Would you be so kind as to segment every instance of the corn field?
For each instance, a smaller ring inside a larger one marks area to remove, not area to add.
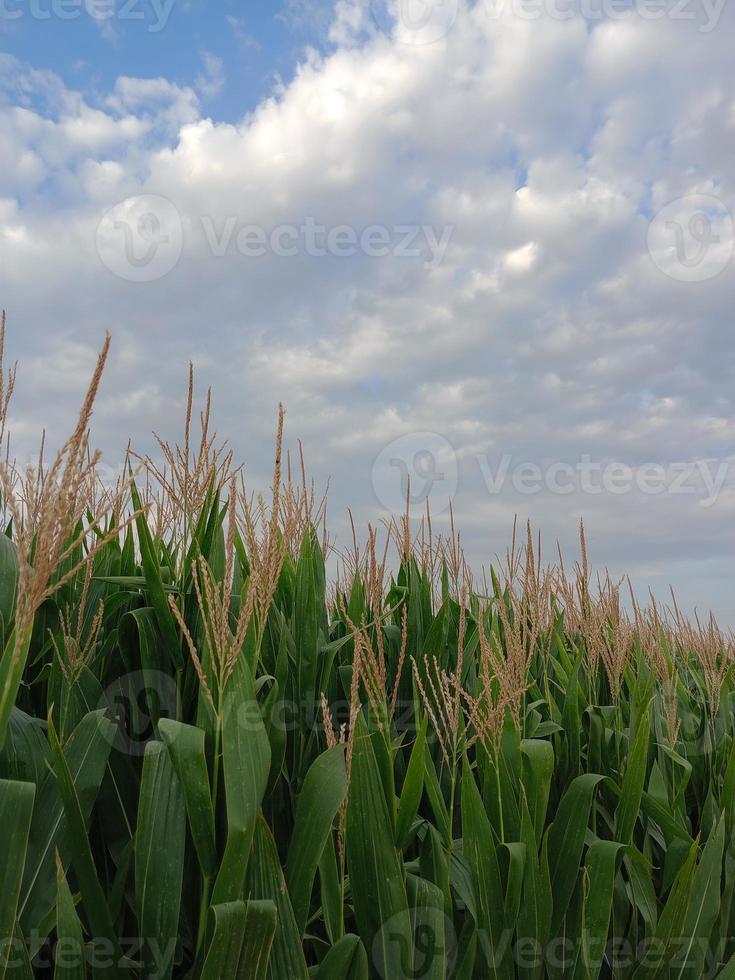
[[[236,978],[240,980],[470,980],[735,978],[735,684],[732,640],[712,620],[688,622],[675,604],[639,606],[624,584],[591,574],[582,532],[577,564],[545,564],[530,530],[482,578],[472,577],[455,534],[434,535],[429,516],[419,524],[398,516],[337,555],[326,532],[324,503],[282,450],[283,415],[278,419],[273,485],[259,497],[210,430],[209,403],[196,419],[191,381],[181,445],[160,441],[156,459],[128,454],[118,485],[102,484],[88,437],[93,404],[107,355],[106,343],[72,435],[54,460],[22,470],[6,459],[0,471],[5,529],[0,542],[0,978]],[[0,394],[2,439],[16,373],[4,371]],[[336,576],[325,570],[329,556],[338,558]]]

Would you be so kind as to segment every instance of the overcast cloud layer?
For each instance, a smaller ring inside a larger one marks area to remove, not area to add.
[[[421,29],[363,0],[337,2],[323,52],[305,51],[294,78],[234,125],[207,116],[207,98],[227,84],[227,69],[213,53],[194,65],[189,87],[161,78],[120,77],[110,90],[77,84],[8,53],[0,56],[0,304],[8,309],[9,353],[21,362],[12,426],[17,454],[28,453],[43,425],[54,440],[63,436],[106,327],[113,333],[113,353],[94,423],[95,441],[115,464],[131,434],[147,450],[150,429],[174,438],[181,426],[187,360],[194,360],[200,386],[213,385],[217,429],[231,440],[253,484],[266,484],[277,403],[285,401],[290,441],[300,437],[317,484],[331,480],[331,525],[344,545],[346,507],[363,527],[401,500],[401,476],[410,471],[418,508],[427,492],[439,523],[450,494],[468,554],[478,567],[506,547],[514,514],[540,527],[549,554],[558,538],[570,555],[583,513],[595,562],[662,592],[670,581],[686,602],[735,622],[732,588],[735,494],[733,383],[735,84],[733,4],[643,4],[628,10],[599,0],[576,12],[566,3],[501,0],[438,4]]]

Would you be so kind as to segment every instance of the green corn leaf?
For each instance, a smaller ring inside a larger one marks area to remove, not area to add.
[[[527,850],[526,844],[518,842],[501,845],[499,852],[507,854],[507,880],[504,905],[504,927],[512,933],[515,929],[520,911],[521,899]]]
[[[631,843],[636,822],[638,818],[646,779],[647,762],[650,732],[650,723],[649,712],[645,711],[639,722],[632,751],[628,759],[622,785],[622,794],[615,815],[615,836],[619,842],[626,845]]]
[[[677,875],[659,919],[655,935],[656,942],[648,949],[642,961],[633,974],[633,980],[657,980],[668,975],[668,964],[675,954],[685,927],[685,919],[690,898],[697,855],[697,844],[693,841],[686,860]]]
[[[413,972],[407,976],[419,976],[428,980],[445,980],[448,974],[448,963],[450,951],[448,944],[451,939],[447,932],[453,932],[452,922],[445,917],[443,892],[434,884],[414,875],[407,875],[407,889],[410,909],[413,940],[412,956]]]
[[[293,624],[296,649],[296,659],[298,703],[301,710],[301,718],[305,718],[305,710],[315,703],[320,611],[318,599],[318,573],[316,552],[318,548],[311,531],[303,535],[296,573],[296,586],[293,613]]]
[[[0,750],[3,749],[11,716],[19,690],[29,653],[31,637],[28,633],[20,635],[13,629],[6,642],[0,660]]]
[[[274,902],[270,900],[249,900],[247,906],[244,938],[237,980],[265,980],[268,974],[269,960],[277,926],[277,910]]]
[[[287,648],[289,635],[285,626],[280,629],[279,648],[276,669],[278,676],[273,682],[263,705],[263,719],[269,741],[271,757],[266,797],[270,796],[282,772],[288,741],[288,732],[284,717],[284,704],[282,691],[286,689],[288,681],[287,674]]]
[[[716,980],[735,980],[735,952],[733,954],[721,971],[717,973]]]
[[[15,707],[11,714],[5,745],[0,753],[0,778],[34,783],[38,786],[46,776],[49,757],[48,746],[38,719]]]
[[[331,831],[334,819],[347,791],[344,745],[337,745],[318,756],[309,769],[299,798],[286,865],[285,875],[299,932],[303,934],[307,921],[312,889],[319,860]]]
[[[65,862],[69,860],[70,852],[68,818],[64,808],[57,778],[49,771],[39,787],[32,820],[18,916],[27,935],[39,930],[53,909],[56,898],[55,851],[59,850]],[[64,755],[81,808],[86,829],[99,791],[115,736],[115,725],[100,711],[87,713],[64,746]]]
[[[328,937],[332,943],[336,943],[343,933],[343,901],[340,878],[337,867],[337,859],[334,841],[334,837],[330,832],[319,860],[319,880],[323,920]]]
[[[212,904],[220,904],[241,898],[256,821],[267,784],[270,765],[270,746],[256,698],[252,678],[243,657],[240,657],[228,682],[224,698],[222,733],[222,751],[227,819],[227,842],[212,896]]]
[[[294,980],[307,980],[307,968],[301,943],[301,936],[295,919],[289,894],[282,871],[274,839],[262,816],[257,819],[253,841],[253,851],[247,874],[247,892],[251,899],[273,901],[277,911],[277,924],[270,957],[268,976],[273,980],[288,977]]]
[[[353,934],[346,934],[334,945],[330,949],[319,966],[316,976],[318,980],[368,980],[368,962],[365,949],[359,937]]]
[[[410,954],[412,946],[411,926],[406,889],[401,866],[394,843],[394,832],[370,736],[361,714],[356,725],[346,825],[347,856],[355,914],[358,930],[366,949],[383,976],[402,976],[401,971],[412,969]]]
[[[518,964],[518,973],[520,980],[537,980],[542,976],[544,957],[549,937],[552,908],[552,898],[547,851],[547,838],[544,838],[541,854],[537,852],[535,828],[524,794],[521,803],[521,838],[525,846],[525,858],[522,899],[518,915],[516,933],[522,955]]]
[[[175,692],[175,684],[162,684],[160,679],[167,669],[167,656],[162,646],[158,613],[151,607],[142,607],[125,614],[121,619],[118,636],[120,648],[128,663],[139,665],[142,671],[144,683],[143,693],[145,704],[133,706],[141,710],[145,710],[149,723],[155,727],[161,717],[171,717],[176,715]]]
[[[554,752],[551,743],[541,739],[526,739],[521,742],[522,762],[522,780],[528,802],[528,806],[535,830],[537,845],[539,847],[543,835],[551,782],[554,770]]]
[[[161,568],[153,539],[144,513],[140,513],[136,520],[136,526],[143,570],[147,589],[161,635],[164,648],[174,669],[180,669],[184,662],[175,621],[168,603],[167,593],[163,583]],[[130,490],[134,508],[138,511],[142,511],[142,503],[135,482],[130,480]]]
[[[425,716],[420,726],[411,754],[398,806],[396,821],[396,843],[399,848],[403,848],[408,844],[411,828],[416,816],[422,798],[424,782],[426,734],[429,716]]]
[[[57,886],[56,919],[57,941],[55,953],[54,980],[85,980],[86,974],[85,948],[82,927],[63,868],[61,861],[57,856]]]
[[[49,739],[53,760],[54,772],[57,778],[67,824],[68,841],[73,867],[80,886],[85,912],[94,937],[105,940],[112,952],[109,966],[103,971],[105,976],[117,977],[122,975],[122,954],[105,895],[101,886],[93,856],[82,810],[71,772],[55,731],[52,720],[49,719]]]
[[[3,623],[8,624],[13,620],[19,575],[19,564],[18,553],[16,545],[6,534],[1,534],[0,539],[0,613]]]
[[[220,980],[225,977],[236,978],[238,974],[246,922],[246,903],[240,900],[232,902],[213,905],[209,911],[210,922],[209,929],[211,936],[200,980]]]
[[[6,780],[0,780],[0,825],[2,829],[3,843],[0,849],[0,913],[0,980],[4,980],[11,950],[10,939],[15,935],[16,917],[25,861],[35,795],[35,785],[31,783]]]
[[[735,829],[735,738],[733,738],[723,781],[723,786],[720,801],[720,806],[724,810],[726,822],[726,836],[728,840],[732,839],[733,833]]]
[[[129,590],[137,589],[144,590],[147,586],[147,580],[145,576],[127,575],[94,575],[94,581],[104,584],[114,585]],[[173,594],[180,594],[182,590],[178,587],[169,583],[162,583],[165,592]]]
[[[492,830],[471,770],[465,758],[462,776],[461,797],[463,844],[463,853],[471,874],[476,911],[476,924],[479,941],[479,948],[489,975],[495,980],[513,976],[510,958],[510,942],[504,932],[504,914],[501,878]]]
[[[581,859],[595,791],[604,776],[597,774],[583,774],[573,779],[561,800],[549,833],[549,854],[551,885],[554,902],[551,928],[553,934],[560,927],[572,897],[579,876]]]
[[[425,826],[425,835],[420,856],[420,868],[422,877],[438,886],[444,895],[445,913],[450,919],[452,915],[452,899],[450,889],[450,860],[438,830],[428,822]]]
[[[265,980],[271,948],[276,927],[276,908],[272,901],[236,901],[213,906],[210,911],[210,930],[212,934],[200,980],[221,980],[226,977],[235,980]]]
[[[563,738],[563,750],[561,760],[561,769],[565,783],[576,777],[580,770],[581,744],[580,736],[581,724],[579,676],[582,665],[582,655],[580,654],[576,662],[566,685],[566,693],[562,709],[561,722],[564,733]]]
[[[477,959],[477,932],[475,922],[471,917],[466,917],[464,925],[457,946],[457,953],[451,980],[474,980],[478,975],[475,968]]]
[[[184,863],[185,839],[185,813],[183,792],[169,755],[162,742],[152,741],[146,746],[141,783],[135,844],[135,889],[138,924],[143,943],[144,977],[167,980],[172,974],[178,931]]]
[[[205,751],[205,733],[199,728],[169,719],[161,719],[158,726],[160,735],[168,751],[182,790],[193,843],[204,875],[210,878],[216,873],[218,862],[215,834],[214,816]]]
[[[581,956],[585,977],[594,980],[599,976],[602,967],[612,908],[615,879],[625,846],[617,841],[597,840],[591,845],[587,854],[585,870],[586,883],[583,913],[583,938]]]
[[[684,945],[671,969],[672,980],[698,980],[705,974],[705,962],[709,941],[720,911],[722,874],[725,839],[725,818],[723,813],[703,849],[699,863],[694,874],[683,933]]]
[[[658,912],[655,889],[653,885],[651,864],[640,851],[631,846],[625,853],[624,862],[629,879],[634,903],[642,917],[648,935],[654,935],[658,919]]]
[[[448,839],[450,833],[449,824],[449,815],[439,782],[429,746],[426,744],[424,756],[425,767],[424,772],[424,786],[434,817],[434,821],[444,840]]]

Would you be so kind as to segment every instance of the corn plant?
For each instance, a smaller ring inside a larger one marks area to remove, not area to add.
[[[182,446],[161,442],[157,460],[129,455],[118,487],[100,485],[87,433],[106,346],[75,432],[53,463],[20,474],[7,462],[1,471],[6,526],[0,545],[0,977],[108,978],[381,979],[567,980],[735,977],[735,737],[732,641],[712,622],[689,624],[677,608],[641,607],[606,577],[594,590],[582,534],[579,565],[541,567],[530,533],[480,585],[473,581],[454,537],[435,539],[403,517],[391,522],[384,551],[373,529],[329,581],[322,507],[306,479],[293,481],[282,465],[282,413],[279,420],[273,481],[266,498],[254,495],[210,432],[208,406],[193,440],[191,384]]]

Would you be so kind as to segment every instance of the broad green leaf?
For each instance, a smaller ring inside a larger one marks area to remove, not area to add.
[[[34,783],[38,786],[46,775],[49,756],[48,745],[38,719],[15,707],[11,714],[6,740],[0,755],[0,778]]]
[[[212,904],[220,904],[241,898],[256,821],[267,783],[270,764],[270,746],[256,698],[252,679],[243,657],[240,657],[228,682],[224,698],[222,733],[222,752],[227,820],[227,842],[212,896]]]
[[[21,681],[28,657],[31,641],[31,637],[27,631],[21,635],[13,630],[6,641],[4,649],[0,658],[0,751],[4,745],[11,714],[14,708]]]
[[[425,763],[424,776],[424,786],[434,817],[434,821],[445,842],[448,838],[450,833],[448,812],[429,747],[426,744],[424,759]]]
[[[274,839],[264,819],[261,815],[257,820],[253,841],[253,851],[247,873],[247,892],[250,899],[269,900],[275,904],[277,912],[277,924],[269,962],[268,977],[272,980],[288,977],[294,980],[307,980],[307,968],[301,942],[301,936],[296,923],[288,891],[282,871]]]
[[[626,845],[632,842],[633,834],[640,812],[641,802],[646,780],[648,751],[650,732],[650,723],[649,712],[645,711],[639,722],[632,751],[628,759],[622,783],[622,793],[615,814],[615,839]]]
[[[597,840],[590,847],[587,854],[585,870],[586,881],[583,914],[583,931],[582,960],[585,970],[585,976],[591,980],[596,980],[602,967],[612,908],[615,879],[625,846],[617,841]]]
[[[521,809],[521,834],[525,847],[525,860],[522,898],[516,925],[519,954],[518,973],[520,980],[537,980],[542,976],[549,937],[553,904],[548,859],[548,835],[544,837],[540,854],[535,849],[535,833],[527,804],[524,797]]]
[[[58,849],[65,863],[70,859],[68,823],[57,778],[50,770],[39,786],[31,826],[18,915],[27,936],[39,930],[53,909],[56,898],[55,853]],[[63,752],[81,808],[86,829],[105,771],[115,735],[115,725],[100,711],[91,712],[81,721],[64,746]]]
[[[317,659],[319,648],[319,580],[317,562],[318,545],[310,529],[303,537],[296,572],[296,587],[293,611],[293,629],[296,648],[296,685],[302,720],[306,717],[303,710],[316,703],[316,689]]]
[[[101,886],[94,860],[82,810],[70,769],[55,732],[53,722],[49,719],[49,739],[53,760],[54,772],[57,779],[67,824],[67,831],[72,863],[79,885],[86,915],[94,938],[105,940],[112,952],[109,967],[99,972],[108,977],[119,977],[122,973],[122,954],[105,895]]]
[[[475,916],[480,952],[489,974],[493,978],[512,977],[512,967],[510,961],[510,943],[504,933],[504,913],[500,872],[492,830],[471,770],[465,758],[462,775],[461,796],[461,807],[464,857],[471,873],[476,911]]]
[[[17,546],[6,534],[0,534],[0,614],[3,623],[8,624],[13,620],[19,574],[19,564]]]
[[[579,676],[582,664],[582,653],[577,659],[566,685],[566,691],[561,718],[561,722],[564,733],[563,738],[563,749],[560,769],[565,783],[576,777],[580,770],[581,742],[580,736],[581,722]]]
[[[271,951],[277,926],[277,910],[274,902],[270,900],[249,900],[247,906],[244,938],[237,980],[265,980],[268,974],[268,968]]]
[[[554,770],[554,752],[551,743],[541,739],[526,739],[521,742],[523,773],[522,777],[528,803],[529,810],[535,830],[537,846],[540,845],[544,829],[551,782]]]
[[[337,745],[318,756],[307,773],[298,802],[285,873],[297,925],[302,935],[305,929],[308,916],[312,889],[319,860],[330,833],[334,819],[347,791],[344,745]]]
[[[220,980],[226,977],[235,979],[238,974],[246,922],[246,903],[240,900],[214,905],[210,908],[210,938],[201,976],[201,980]]]
[[[130,611],[122,617],[119,629],[119,642],[121,651],[129,663],[139,663],[143,676],[143,690],[144,704],[134,704],[132,708],[145,712],[146,720],[152,727],[156,726],[161,717],[174,717],[176,712],[175,695],[175,685],[162,683],[161,679],[167,669],[167,656],[161,642],[159,618],[155,610],[149,606]]]
[[[213,809],[205,751],[205,736],[202,729],[170,719],[161,719],[158,726],[160,735],[168,751],[182,790],[192,838],[204,876],[212,878],[216,872],[218,864]]]
[[[54,980],[85,980],[86,974],[85,948],[82,927],[60,859],[57,859],[57,884],[56,923],[57,939],[54,957]]]
[[[319,861],[319,880],[322,915],[326,931],[329,938],[335,944],[343,932],[343,900],[340,877],[337,866],[337,860],[333,835],[329,833]]]
[[[175,621],[168,603],[167,593],[164,587],[160,564],[153,537],[150,532],[145,514],[141,512],[136,520],[136,525],[142,565],[151,605],[154,609],[164,648],[174,669],[180,669],[184,662]],[[142,503],[135,482],[130,480],[130,489],[133,505],[136,511],[142,511]]]
[[[0,952],[0,980],[4,979],[11,949],[7,941],[15,934],[17,911],[35,796],[35,787],[33,783],[4,780],[0,781],[0,825],[3,841],[0,851]]]
[[[527,852],[527,845],[520,842],[516,842],[502,845],[498,853],[507,855],[507,879],[504,906],[504,918],[505,928],[511,932],[515,930],[520,910],[522,890]]]
[[[169,755],[162,742],[152,741],[146,747],[143,766],[135,841],[135,889],[138,924],[143,943],[144,977],[165,980],[171,977],[178,933],[185,850],[185,813],[183,792]]]
[[[680,947],[679,941],[684,931],[686,914],[690,898],[697,854],[697,844],[693,841],[686,861],[679,871],[659,919],[655,935],[655,943],[646,949],[644,957],[633,975],[633,980],[654,980],[668,975],[668,965]]]
[[[549,833],[549,861],[553,899],[552,934],[560,927],[572,897],[578,879],[585,838],[596,788],[604,777],[598,774],[583,774],[573,779],[561,800]]]
[[[234,980],[265,980],[271,947],[276,927],[276,908],[272,901],[237,901],[213,906],[210,911],[210,928],[211,936],[200,980],[223,980],[228,977]]]
[[[348,864],[356,922],[364,945],[376,967],[385,976],[402,976],[401,972],[412,968],[411,961],[406,962],[403,956],[412,948],[411,923],[402,866],[395,847],[393,828],[370,736],[361,714],[356,725],[346,823],[346,840]]]
[[[707,841],[702,851],[701,858],[694,874],[684,928],[684,947],[677,955],[671,969],[672,980],[684,979],[697,980],[704,975],[707,950],[712,931],[720,910],[724,846],[725,842],[725,817],[723,812],[714,831]]]
[[[403,848],[408,844],[410,831],[417,814],[423,792],[425,764],[425,750],[428,716],[425,716],[419,728],[411,754],[399,801],[396,820],[396,843],[399,848]]]
[[[368,980],[368,962],[365,949],[359,937],[353,934],[346,934],[334,945],[329,950],[319,966],[316,976],[318,980]]]
[[[453,951],[447,947],[452,937],[447,935],[448,930],[453,931],[452,922],[445,917],[443,892],[434,884],[414,875],[407,875],[407,885],[413,938],[411,956],[413,970],[406,977],[420,976],[424,980],[445,980],[448,974],[449,953]]]

